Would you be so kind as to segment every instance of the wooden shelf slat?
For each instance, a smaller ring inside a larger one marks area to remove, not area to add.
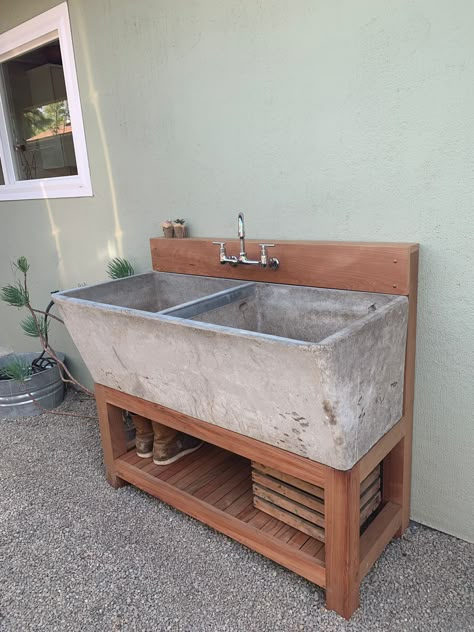
[[[188,492],[197,498],[211,502],[206,499],[215,492],[221,489],[223,484],[230,480],[233,476],[238,476],[242,469],[241,466],[241,461],[240,457],[234,457],[233,459],[229,459],[229,466],[202,487],[193,492]]]
[[[237,458],[230,454],[227,454],[211,469],[204,473],[198,478],[196,478],[185,486],[179,485],[179,487],[189,493],[194,495],[209,486],[210,487],[211,483],[217,480],[217,485],[219,485],[219,480],[226,480],[226,476],[228,476],[229,471],[233,466],[238,468],[238,463]]]
[[[151,459],[142,459],[136,462],[130,452],[115,460],[115,467],[120,477],[188,514],[202,521],[251,548],[323,587],[325,586],[325,570],[323,561],[314,557],[323,545],[307,535],[253,507],[252,479],[249,461],[219,448],[205,446],[170,466],[152,466]],[[145,468],[137,467],[147,461]],[[191,483],[194,475],[196,483]]]
[[[214,457],[218,450],[212,445],[204,445],[200,450],[202,452],[196,451],[188,455],[186,459],[181,459],[173,464],[161,474],[161,471],[158,475],[158,478],[165,481],[174,486],[189,473],[192,473],[200,467],[203,463]],[[163,466],[158,466],[156,467],[160,468]]]
[[[300,549],[311,537],[306,534],[302,532],[297,530],[293,537],[289,540],[288,544],[295,547],[296,548]]]
[[[380,491],[381,487],[381,483],[380,479],[376,479],[368,489],[361,495],[360,499],[360,503],[361,509]]]
[[[258,485],[283,495],[293,500],[322,514],[324,514],[324,502],[306,492],[288,485],[283,485],[282,482],[277,479],[262,473],[255,469],[252,469],[252,480]]]
[[[307,508],[305,506],[288,499],[284,496],[275,492],[269,490],[254,483],[253,488],[255,496],[282,509],[322,528],[324,528],[325,523],[324,519],[324,515]]]
[[[250,525],[258,529],[263,529],[264,526],[272,520],[273,520],[270,515],[263,512],[257,509],[257,514],[251,518],[245,521]]]
[[[255,506],[258,508],[274,517],[279,522],[283,522],[315,538],[324,542],[325,538],[325,530],[312,523],[309,522],[303,518],[300,518],[282,508],[276,506],[259,497],[255,496],[254,501]]]
[[[247,488],[245,492],[242,494],[227,508],[226,512],[228,515],[237,516],[252,500],[252,491]]]
[[[209,458],[205,460],[201,458],[196,462],[197,464],[192,470],[188,471],[181,476],[175,475],[175,477],[168,479],[168,483],[175,485],[181,489],[186,489],[187,493],[192,493],[192,491],[188,490],[188,486],[194,487],[193,483],[198,484],[203,478],[209,480],[209,477],[219,470],[219,466],[229,458],[229,454],[221,450],[217,449]]]
[[[361,483],[360,493],[361,497],[365,492],[380,476],[381,471],[381,467],[379,464]]]
[[[305,553],[311,556],[315,556],[323,547],[324,549],[324,543],[315,539],[310,537],[306,543],[301,546],[300,550]]]
[[[297,533],[298,533],[298,530],[288,525],[284,525],[275,535],[277,539],[282,541],[286,543]]]
[[[248,523],[249,520],[254,517],[258,514],[258,510],[254,507],[253,502],[250,502],[245,508],[245,509],[240,512],[236,517],[240,520]]]

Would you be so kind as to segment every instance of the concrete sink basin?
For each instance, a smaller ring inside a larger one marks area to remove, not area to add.
[[[61,296],[83,300],[90,304],[104,305],[155,313],[172,308],[177,305],[229,288],[233,288],[241,285],[240,281],[207,277],[152,272],[90,286],[78,288],[54,295],[53,299],[60,304],[62,304]]]
[[[348,470],[401,418],[408,304],[407,297],[262,283],[246,283],[224,279],[164,273],[153,273],[53,295],[68,329],[95,381],[100,383],[279,447],[341,470]]]

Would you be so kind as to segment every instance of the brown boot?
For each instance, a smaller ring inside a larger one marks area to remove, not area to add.
[[[131,417],[136,430],[136,437],[135,439],[137,456],[144,458],[150,458],[153,454],[153,447],[154,435],[152,426],[152,422],[148,419],[136,414],[131,414]]]
[[[203,442],[195,438],[175,430],[156,422],[152,422],[154,434],[153,453],[153,462],[157,465],[168,465],[177,461],[184,456],[193,452],[203,445]]]

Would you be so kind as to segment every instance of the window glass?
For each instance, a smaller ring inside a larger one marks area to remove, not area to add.
[[[59,40],[55,40],[2,63],[4,86],[10,126],[10,138],[17,180],[30,180],[74,175],[78,174],[69,112]]]

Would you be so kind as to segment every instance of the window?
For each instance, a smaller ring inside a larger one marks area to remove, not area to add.
[[[0,35],[0,200],[88,196],[92,195],[86,147],[74,60],[67,4],[64,3],[7,32]]]

